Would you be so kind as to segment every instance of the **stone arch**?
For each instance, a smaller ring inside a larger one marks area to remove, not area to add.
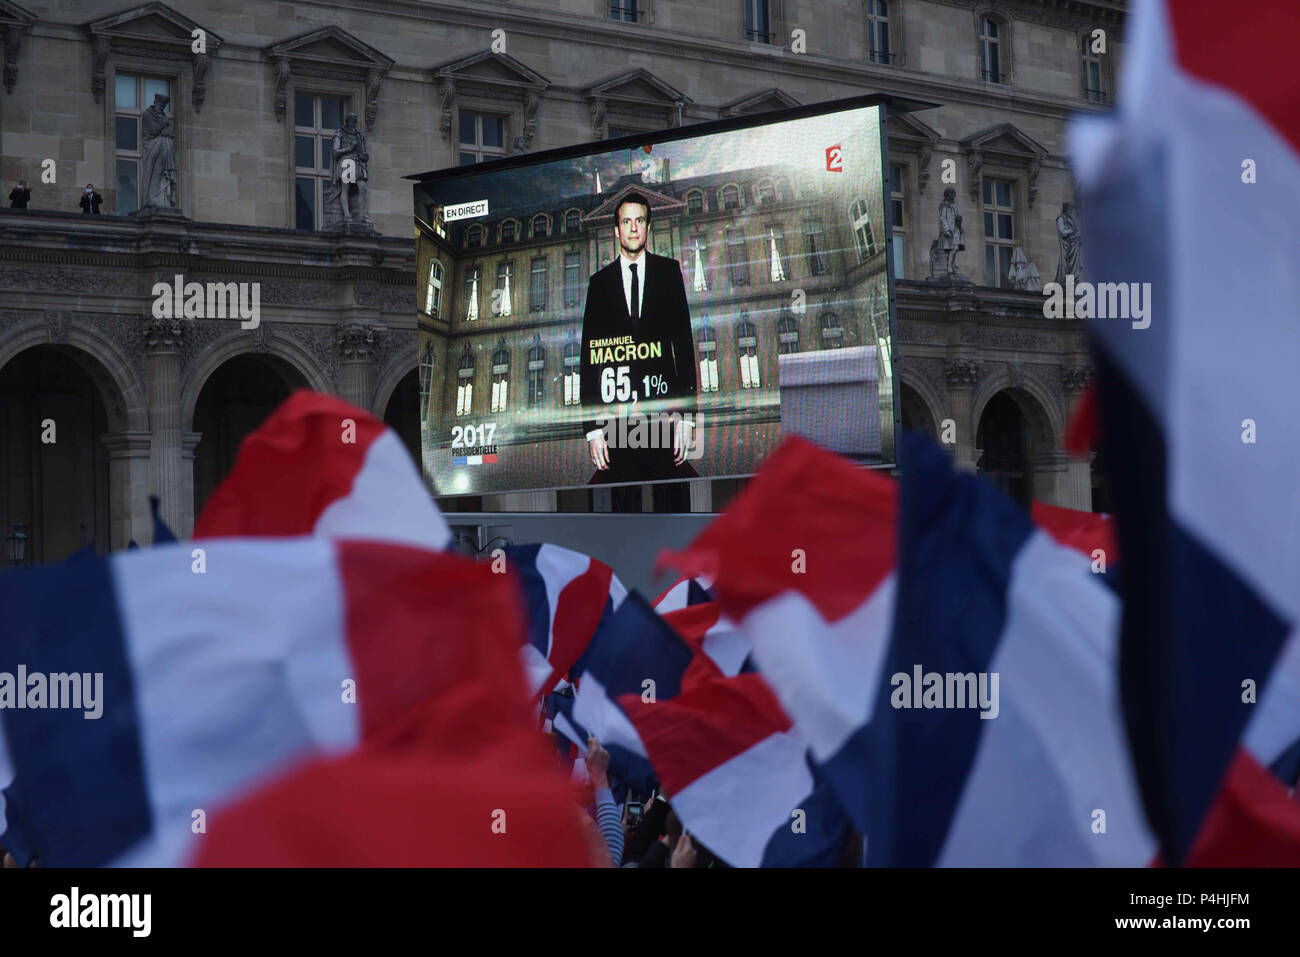
[[[182,430],[191,432],[198,400],[203,388],[214,372],[230,359],[243,354],[265,355],[283,362],[303,377],[310,389],[325,393],[335,394],[334,384],[317,359],[300,344],[289,338],[267,336],[265,352],[255,348],[247,334],[235,333],[206,348],[183,379],[181,389],[181,414]]]
[[[1040,384],[1027,376],[1016,375],[1004,370],[981,383],[972,403],[972,428],[977,429],[985,407],[990,399],[999,392],[1007,391],[1011,399],[1015,401],[1029,426],[1032,445],[1031,454],[1060,450],[1064,429],[1064,413],[1052,395]]]
[[[944,418],[943,411],[943,403],[928,382],[921,376],[910,371],[904,361],[900,382],[900,420],[902,408],[915,408],[923,411],[929,426],[928,434],[934,438],[938,438],[940,425]],[[912,395],[905,394],[904,390]]]
[[[28,349],[41,345],[52,345],[61,348],[96,384],[104,403],[111,432],[147,432],[149,428],[147,391],[119,343],[94,324],[73,318],[69,323],[60,341],[50,341],[51,327],[41,319],[34,319],[0,335],[0,369]]]
[[[383,419],[392,396],[398,385],[408,374],[417,371],[417,365],[410,356],[402,355],[391,362],[379,375],[374,389],[370,411],[379,419]]]
[[[1060,446],[1062,427],[1059,412],[1041,386],[1021,377],[1003,375],[994,378],[981,389],[973,408],[973,434],[978,445],[985,425],[986,413],[997,398],[1007,399],[1017,412],[1024,429],[1023,447],[1007,460],[1018,462],[1023,466],[1022,478],[1006,479],[1013,484],[1005,488],[1026,507],[1035,499],[1057,505],[1067,477],[1068,458]],[[976,463],[978,471],[983,472],[991,468],[995,472],[1008,466],[995,464],[990,442],[991,436],[985,434],[980,449],[984,453]]]

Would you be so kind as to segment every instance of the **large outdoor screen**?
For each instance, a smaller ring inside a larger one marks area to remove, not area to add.
[[[889,256],[892,236],[882,164],[885,107],[878,101],[856,100],[682,129],[428,173],[415,183],[422,464],[434,494],[451,495],[746,475],[755,472],[785,434],[797,433],[865,465],[892,464],[895,421]]]

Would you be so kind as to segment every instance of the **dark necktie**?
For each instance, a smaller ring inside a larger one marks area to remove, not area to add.
[[[638,264],[633,263],[628,265],[631,271],[631,291],[630,314],[631,322],[635,331],[639,330],[639,280],[637,270]]]

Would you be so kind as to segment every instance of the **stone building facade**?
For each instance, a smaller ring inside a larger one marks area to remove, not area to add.
[[[242,0],[180,0],[132,5],[129,0],[0,0],[5,92],[0,93],[0,175],[5,195],[22,178],[33,190],[29,209],[0,212],[0,534],[23,522],[34,561],[52,560],[89,544],[102,551],[151,540],[148,495],[160,496],[163,518],[183,535],[247,432],[294,386],[332,391],[392,422],[415,448],[419,408],[417,267],[409,174],[466,162],[874,91],[942,104],[890,121],[892,241],[900,253],[898,371],[904,422],[939,433],[952,419],[958,462],[991,471],[1015,493],[1075,507],[1099,506],[1088,463],[1071,463],[1058,449],[1071,403],[1092,373],[1081,322],[1044,319],[1041,295],[1015,291],[985,272],[986,249],[1019,245],[1047,280],[1057,261],[1056,215],[1075,192],[1064,156],[1066,119],[1074,112],[1107,109],[1122,52],[1125,3],[1108,0],[732,0],[707,5],[675,0],[329,0],[248,4]],[[333,208],[327,151],[336,122],[354,112],[368,143],[368,210],[374,229],[341,226]],[[167,93],[176,130],[176,211],[140,210],[141,111],[157,92]],[[159,318],[156,286],[180,282],[258,285],[261,320],[253,327],[236,317]],[[956,188],[969,246],[959,264],[976,285],[927,284],[939,205],[948,184]],[[541,493],[485,498],[485,509],[582,507]],[[76,212],[88,182],[105,200],[100,218]],[[726,500],[703,483],[692,503],[705,511]]]

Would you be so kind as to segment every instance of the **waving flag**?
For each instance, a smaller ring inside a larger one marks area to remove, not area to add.
[[[948,457],[926,438],[906,433],[899,442],[903,468],[895,620],[867,737],[868,857],[871,864],[913,866],[1143,866],[1151,861],[1156,845],[1146,826],[1125,745],[1118,699],[1116,655],[1118,600],[1077,550],[1056,543],[997,489],[974,476],[953,472]]]
[[[334,538],[384,541],[426,548],[445,549],[451,541],[450,530],[424,486],[423,480],[400,439],[380,421],[337,397],[299,389],[243,442],[233,469],[210,498],[196,524],[193,538],[317,535]]]
[[[847,461],[800,438],[788,438],[738,498],[683,551],[660,559],[687,574],[710,573],[719,605],[749,642],[759,671],[860,831],[866,826],[865,728],[874,708],[879,672],[888,642],[894,599],[895,484],[887,477],[855,467]]]
[[[675,582],[652,602],[655,611],[662,615],[674,611],[712,601],[713,597],[706,583],[708,579],[703,577],[695,578],[683,577]]]
[[[1118,551],[1115,544],[1114,519],[1111,515],[1082,511],[1051,505],[1035,500],[1032,505],[1031,518],[1035,525],[1045,530],[1059,543],[1073,548],[1092,558],[1103,557],[1107,567],[1118,559]],[[1101,556],[1094,554],[1100,549]]]
[[[584,754],[588,738],[594,736],[610,754],[612,774],[641,793],[648,793],[657,783],[645,749],[627,715],[628,703],[646,698],[669,699],[680,693],[683,677],[694,656],[688,645],[660,618],[639,594],[633,592],[599,629],[572,672],[578,685],[572,699],[560,699],[560,712],[554,720],[556,729],[571,739]]]
[[[522,660],[532,695],[547,695],[565,677],[589,644],[598,626],[618,609],[628,592],[606,564],[580,553],[551,544],[531,544],[505,547],[506,568],[518,577],[523,589],[528,626],[528,639],[522,649]]]
[[[348,751],[402,718],[406,710],[437,694],[454,693],[457,681],[496,641],[520,638],[521,622],[513,590],[504,578],[455,555],[392,545],[301,539],[210,541],[199,551],[188,545],[165,545],[104,558],[81,556],[59,565],[14,571],[0,577],[0,598],[6,609],[6,641],[0,644],[0,673],[44,677],[46,689],[81,678],[80,707],[5,708],[0,713],[23,818],[9,824],[45,866],[175,865],[194,849],[194,811],[212,812],[239,792],[309,756]]]
[[[1255,778],[1300,736],[1300,697],[1295,672],[1300,614],[1300,429],[1289,393],[1300,358],[1296,321],[1300,282],[1291,239],[1300,220],[1300,75],[1276,66],[1290,61],[1300,26],[1300,7],[1289,0],[1260,0],[1243,16],[1222,20],[1209,0],[1148,0],[1135,6],[1133,44],[1115,117],[1078,121],[1071,131],[1074,160],[1085,199],[1092,279],[1108,283],[1150,282],[1150,313],[1144,322],[1095,320],[1102,436],[1113,487],[1124,568],[1121,656],[1124,712],[1145,806],[1168,862],[1188,861],[1216,795],[1240,772]],[[1300,863],[1300,845],[1291,842],[1291,863]]]
[[[623,705],[666,793],[686,829],[720,858],[735,867],[780,866],[832,866],[840,857],[850,830],[848,819],[808,759],[807,748],[762,678],[756,673],[727,677],[716,672],[685,686],[679,695],[664,701],[629,700]]]

